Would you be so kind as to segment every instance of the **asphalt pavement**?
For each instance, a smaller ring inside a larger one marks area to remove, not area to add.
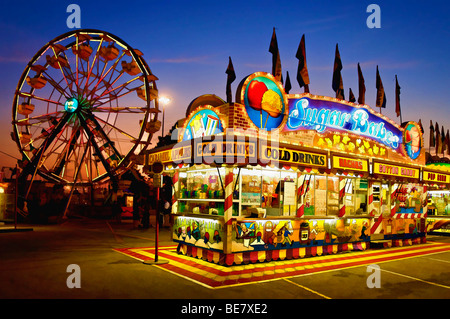
[[[415,300],[450,299],[450,252],[389,261],[381,264],[381,288],[368,288],[367,281],[369,274],[366,266],[348,268],[283,279],[212,289],[153,265],[149,265],[113,250],[117,248],[148,247],[155,245],[155,228],[136,229],[130,221],[119,222],[105,219],[83,218],[69,218],[61,224],[39,225],[18,224],[16,231],[4,231],[15,226],[6,224],[0,227],[0,299],[5,300],[19,299],[24,300],[42,299],[55,300],[81,299],[90,300],[98,299],[153,300],[177,300],[177,306],[170,310],[182,313],[182,310],[196,311],[192,306],[203,304],[208,300],[227,300],[235,303],[244,300],[257,300],[262,303],[277,300],[346,299],[387,300],[408,299]],[[170,228],[160,228],[159,246],[173,245]],[[428,242],[450,242],[450,237],[429,236]]]

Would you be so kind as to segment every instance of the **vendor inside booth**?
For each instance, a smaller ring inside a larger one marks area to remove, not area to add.
[[[237,90],[236,103],[227,103],[210,95],[197,98],[188,107],[187,117],[179,121],[177,144],[152,150],[146,156],[147,168],[157,161],[164,164],[164,174],[171,176],[173,181],[173,238],[183,254],[226,265],[304,257],[336,253],[349,250],[362,250],[381,242],[384,246],[416,244],[426,241],[424,210],[426,206],[426,196],[421,181],[421,171],[424,160],[422,133],[417,122],[408,122],[401,126],[367,106],[332,98],[308,94],[286,94],[282,86],[270,73],[257,72],[243,79]]]

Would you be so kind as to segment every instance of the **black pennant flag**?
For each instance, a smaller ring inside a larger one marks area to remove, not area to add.
[[[395,94],[396,96],[396,106],[395,110],[397,117],[400,117],[400,121],[402,121],[401,116],[400,98],[400,90],[401,88],[398,83],[397,75],[395,76],[396,82]]]
[[[376,74],[376,84],[377,92],[376,103],[376,107],[383,108],[387,107],[386,106],[386,95],[384,89],[379,72],[378,67],[377,65]]]
[[[299,61],[298,63],[297,76],[297,80],[300,86],[300,87],[304,87],[304,91],[305,93],[309,93],[309,86],[310,82],[309,77],[307,66],[306,58],[305,41],[305,35],[303,35],[300,42],[296,55],[296,57]]]
[[[227,103],[232,103],[232,95],[231,84],[236,78],[236,76],[232,62],[231,57],[229,57],[229,63],[225,73],[227,74],[227,83],[226,87]]]
[[[359,92],[358,103],[361,104],[365,104],[365,93],[366,91],[365,82],[360,66],[359,62],[358,65],[358,80]]]
[[[280,56],[278,46],[275,30],[275,28],[273,28],[273,32],[269,48],[269,52],[272,53],[272,74],[275,78],[277,81],[281,81],[282,76],[282,72]]]
[[[338,47],[338,44],[336,44],[336,47],[334,65],[333,73],[332,86],[333,89],[336,93],[336,98],[344,100],[345,99],[344,94],[344,90],[342,76],[341,77],[342,64]]]
[[[289,72],[287,71],[286,79],[285,88],[285,93],[288,94],[292,87],[290,79]]]
[[[356,103],[356,99],[353,93],[351,88],[349,88],[349,101],[354,103],[355,101]]]

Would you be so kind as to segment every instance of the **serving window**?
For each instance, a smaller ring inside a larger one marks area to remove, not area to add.
[[[224,190],[223,186],[225,181],[225,168],[205,168],[193,166],[192,168],[180,172],[179,177],[179,192],[178,196],[179,202],[177,208],[177,213],[192,213],[216,215],[224,215]],[[237,170],[235,169],[233,185],[234,189],[233,212],[233,216],[239,215],[239,206],[238,201],[239,195],[239,186]]]
[[[254,168],[252,169],[241,169],[240,175],[241,175],[242,190],[240,203],[243,214],[247,214],[251,209],[256,207],[265,209],[267,216],[295,216],[297,199],[296,195],[297,183],[297,173],[291,171],[281,170],[274,170],[263,168]]]
[[[360,215],[368,213],[368,183],[367,179],[353,178],[346,178],[344,184],[345,182],[344,191],[344,202],[346,211],[346,215]]]
[[[429,215],[450,215],[450,190],[432,190],[428,192],[427,207]]]

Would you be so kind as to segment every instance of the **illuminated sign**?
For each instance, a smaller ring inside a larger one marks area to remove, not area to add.
[[[67,112],[71,113],[75,112],[78,108],[79,104],[77,99],[75,98],[70,98],[65,102],[64,107]]]
[[[218,115],[213,110],[209,109],[201,109],[193,114],[185,127],[184,133],[183,134],[182,141],[189,140],[195,138],[217,134],[223,132],[223,127]]]
[[[283,148],[274,148],[270,146],[261,145],[260,152],[260,160],[266,163],[275,161],[284,162],[292,164],[301,164],[311,166],[322,167],[327,168],[327,155],[325,154],[315,153],[296,150]]]
[[[419,177],[419,169],[417,168],[405,167],[377,162],[374,161],[373,166],[373,173],[375,174],[379,174],[393,176],[411,178],[418,179]]]
[[[339,103],[327,100],[304,97],[289,100],[289,114],[284,131],[294,131],[307,129],[311,130],[315,130],[320,133],[327,132],[348,132],[367,137],[387,146],[399,152],[402,151],[400,147],[402,140],[403,133],[399,128],[363,107],[355,107],[348,104]]]
[[[368,161],[364,159],[359,159],[351,158],[336,156],[332,156],[332,164],[333,168],[341,169],[346,170],[359,171],[368,172]]]
[[[226,163],[234,163],[234,157],[248,158],[256,160],[257,149],[256,142],[232,141],[226,141],[220,140],[218,141],[212,141],[210,142],[200,141],[195,144],[195,152],[194,154],[196,159],[195,162],[199,162],[199,158],[205,159],[205,162],[210,162],[223,163],[223,160],[229,157],[230,158],[229,162],[227,159]]]
[[[439,183],[450,183],[450,175],[443,173],[432,171],[423,170],[423,181]]]
[[[181,163],[183,162],[190,163],[191,159],[191,145],[180,147],[176,147],[162,151],[158,152],[152,153],[147,154],[146,165],[150,165],[156,162],[167,163],[173,162],[174,163]]]
[[[419,124],[412,122],[408,122],[404,130],[403,139],[403,143],[405,150],[406,154],[412,159],[416,159],[419,157],[422,146],[422,133]]]
[[[269,73],[258,72],[251,75],[246,78],[241,82],[242,88],[241,95],[237,102],[244,104],[248,116],[256,127],[269,131],[276,129],[281,125],[285,117],[287,100],[282,85]]]

